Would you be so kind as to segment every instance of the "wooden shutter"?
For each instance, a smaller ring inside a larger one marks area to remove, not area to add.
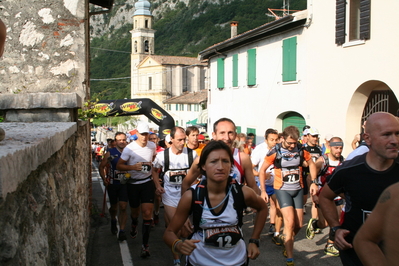
[[[217,88],[224,88],[224,58],[218,58],[217,61]]]
[[[247,85],[250,86],[256,85],[256,49],[250,49],[247,51],[248,59],[248,78]]]
[[[336,44],[341,45],[345,43],[345,39],[346,33],[345,35],[346,19],[346,0],[336,0],[336,23],[335,42]]]
[[[296,79],[296,62],[297,52],[296,48],[297,44],[297,37],[293,37],[288,39],[283,40],[283,82],[291,81],[295,81]]]
[[[234,54],[232,60],[233,65],[232,63],[233,70],[232,68],[233,75],[232,84],[233,87],[238,87],[238,54]]]
[[[361,40],[365,40],[370,39],[370,0],[361,0],[360,3],[360,32],[359,36]]]

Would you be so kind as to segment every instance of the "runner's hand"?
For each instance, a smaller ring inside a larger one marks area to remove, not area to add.
[[[310,188],[310,195],[313,196],[317,194],[319,190],[318,185],[314,183],[311,183]]]
[[[247,249],[248,254],[248,258],[252,259],[252,260],[256,259],[259,255],[260,253],[259,248],[256,246],[257,245],[253,243],[249,243]]]
[[[267,191],[261,191],[261,195],[260,195],[263,200],[265,200],[266,204],[269,200],[269,197],[266,192]]]
[[[188,239],[184,241],[178,244],[177,244],[176,248],[178,252],[184,255],[190,255],[192,252],[196,247],[195,243],[197,243],[201,241],[199,240]]]
[[[353,246],[345,240],[345,237],[351,232],[345,229],[338,229],[335,234],[334,246],[339,250],[344,250],[348,249],[353,248]]]

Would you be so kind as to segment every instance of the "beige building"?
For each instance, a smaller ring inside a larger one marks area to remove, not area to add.
[[[135,5],[135,12],[133,18],[132,43],[131,66],[131,98],[150,98],[160,106],[165,107],[164,103],[168,98],[179,96],[184,93],[193,92],[199,92],[205,89],[205,82],[207,75],[207,64],[200,62],[197,58],[187,57],[154,55],[155,30],[152,28],[153,24],[153,17],[150,11],[150,3],[145,0],[139,0]],[[187,121],[194,119],[198,117],[188,117],[195,114],[190,112],[183,116],[187,117]],[[177,121],[181,121],[180,117],[173,117]],[[192,104],[190,100],[185,104]]]

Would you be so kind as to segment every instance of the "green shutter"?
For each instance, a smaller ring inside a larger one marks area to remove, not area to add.
[[[251,86],[256,85],[256,49],[250,49],[247,51],[248,59],[248,80],[247,85]]]
[[[297,37],[293,37],[288,39],[283,40],[283,82],[290,81],[295,81],[296,79],[296,74],[297,44]]]
[[[237,134],[241,133],[241,126],[236,126],[236,132]]]
[[[217,87],[220,88],[224,88],[224,58],[218,58],[217,61]]]
[[[247,128],[247,134],[249,133],[253,133],[256,137],[256,129],[252,128]]]
[[[233,73],[233,77],[232,86],[234,87],[238,87],[238,54],[234,54],[232,60]]]

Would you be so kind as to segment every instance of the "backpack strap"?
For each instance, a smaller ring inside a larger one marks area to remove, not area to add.
[[[169,152],[170,148],[168,148],[164,150],[164,171],[162,172],[166,173],[169,169],[169,165],[170,161],[169,156]]]
[[[191,188],[190,189],[192,192],[192,197],[191,210],[190,212],[193,216],[193,220],[194,232],[200,230],[200,223],[202,215],[205,196],[207,193],[207,187],[206,189],[207,182],[204,178],[196,187],[195,189]],[[241,227],[243,223],[243,210],[246,208],[244,196],[242,190],[242,185],[238,184],[236,180],[229,176],[228,186],[232,186],[231,192],[233,196],[234,202],[234,208],[237,212],[238,224]]]
[[[187,147],[188,152],[188,156],[189,168],[190,168],[193,162],[193,150]]]
[[[241,167],[241,163],[240,152],[238,149],[237,153],[238,151],[238,157],[240,162],[238,163],[234,158],[234,164],[240,173],[241,176],[240,181],[241,185],[243,183],[245,178],[244,176],[245,174],[243,168]]]

